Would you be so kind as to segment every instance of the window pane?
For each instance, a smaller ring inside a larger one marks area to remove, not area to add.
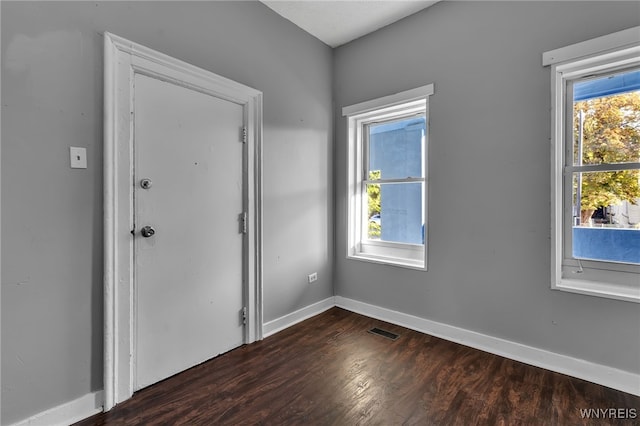
[[[575,83],[573,108],[574,114],[573,126],[574,142],[573,151],[574,165],[636,162],[640,161],[640,69],[629,72],[607,76]]]
[[[391,179],[423,176],[423,148],[426,117],[414,117],[406,119],[379,124],[368,125],[368,147],[369,159],[368,170],[378,172],[377,178]]]
[[[368,239],[402,243],[424,244],[423,233],[423,187],[424,183],[419,182],[411,183],[381,184],[367,184],[368,215]]]
[[[572,254],[574,258],[598,260],[640,264],[640,170],[624,170],[626,171],[605,172],[573,173],[573,239]]]

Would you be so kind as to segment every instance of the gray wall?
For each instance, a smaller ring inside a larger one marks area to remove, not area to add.
[[[102,388],[102,189],[102,141],[103,31],[108,31],[255,88],[264,92],[264,316],[266,322],[332,295],[332,133],[331,74],[332,53],[329,48],[257,2],[68,2],[2,2],[1,7],[2,23],[2,307],[2,424],[9,424]],[[70,170],[68,146],[87,147],[88,170]],[[317,270],[319,281],[309,286],[306,275]]]
[[[232,2],[98,2],[1,2],[2,26],[2,424],[8,424],[102,388],[102,31],[111,32],[264,91],[264,262],[265,322],[331,296],[335,234],[335,294],[633,372],[639,372],[640,345],[637,327],[640,311],[635,304],[551,291],[549,287],[549,70],[541,66],[541,52],[639,24],[639,3],[481,3],[445,2],[332,52],[329,48],[258,3]],[[345,122],[339,115],[340,107],[433,82],[437,92],[431,99],[429,272],[422,272],[345,260]],[[89,169],[72,171],[68,166],[68,146],[88,147]],[[336,117],[335,156],[332,147],[332,70]],[[305,275],[319,271],[319,282],[309,286]]]
[[[640,374],[640,308],[636,304],[550,290],[550,70],[540,65],[543,52],[640,24],[640,2],[580,2],[444,2],[336,50],[334,58],[336,224],[336,291],[337,295]],[[435,94],[431,97],[429,247],[429,271],[423,272],[346,260],[346,122],[340,115],[341,107],[430,83],[435,83]]]

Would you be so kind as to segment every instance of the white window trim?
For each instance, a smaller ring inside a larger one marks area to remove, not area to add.
[[[563,176],[565,148],[565,88],[567,80],[615,68],[640,66],[640,26],[547,52],[543,53],[543,66],[551,66],[551,243],[551,289],[640,303],[640,268],[635,265],[617,265],[611,262],[585,261],[572,261],[564,257],[563,240],[564,203],[566,196],[563,192]]]
[[[347,258],[376,263],[393,265],[412,269],[427,270],[428,224],[428,182],[429,106],[428,97],[434,93],[434,84],[429,84],[424,86],[376,99],[344,107],[341,114],[347,117],[348,123],[348,157],[347,170],[348,182],[347,223]],[[362,238],[363,226],[356,218],[363,217],[361,198],[361,181],[363,164],[362,157],[362,130],[363,124],[374,118],[394,117],[399,111],[405,111],[410,108],[424,110],[427,123],[425,134],[425,147],[423,161],[425,166],[424,185],[425,192],[423,209],[425,217],[425,244],[407,244],[379,241],[366,240]]]

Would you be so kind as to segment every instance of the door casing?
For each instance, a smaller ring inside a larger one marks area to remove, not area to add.
[[[245,130],[239,129],[239,137],[245,133],[246,153],[243,166],[247,180],[247,222],[247,232],[244,257],[244,291],[247,310],[247,323],[243,342],[250,343],[262,339],[262,183],[261,179],[262,95],[259,91],[140,45],[105,31],[104,36],[104,256],[104,411],[133,396],[135,369],[133,360],[135,307],[133,286],[134,282],[133,219],[134,215],[133,192],[134,76],[141,74],[182,86],[244,105]]]

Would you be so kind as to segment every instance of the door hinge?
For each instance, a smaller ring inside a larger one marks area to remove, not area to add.
[[[247,321],[247,309],[248,308],[244,307],[242,309],[242,321],[243,325],[246,325]]]
[[[240,232],[244,234],[248,233],[247,232],[247,212],[243,212],[239,215],[240,217]]]
[[[241,130],[241,141],[244,143],[248,142],[247,141],[247,129],[246,127],[242,127]]]

